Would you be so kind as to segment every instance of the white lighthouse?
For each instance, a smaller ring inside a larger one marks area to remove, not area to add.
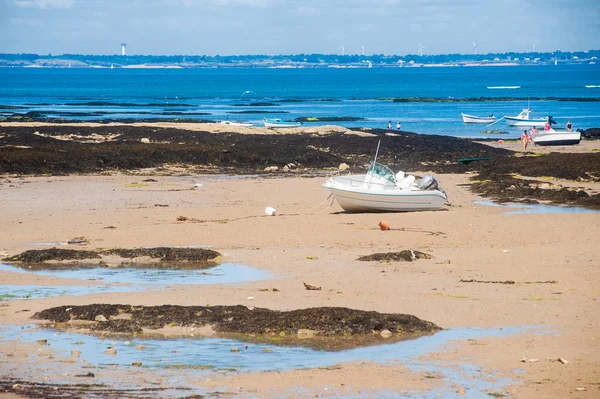
[[[126,43],[121,43],[121,55],[124,56],[126,55]]]

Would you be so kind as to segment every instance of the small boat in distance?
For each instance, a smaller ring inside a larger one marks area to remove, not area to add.
[[[521,86],[487,86],[487,89],[517,89],[521,88]]]
[[[234,122],[227,120],[226,120],[218,122],[221,124],[233,126],[246,127],[250,127],[255,126],[251,123],[243,122]]]
[[[544,131],[533,134],[531,136],[532,141],[537,145],[572,145],[579,144],[581,140],[581,133],[577,131],[573,132],[569,132],[567,131],[550,129],[549,131]]]
[[[491,115],[487,117],[482,117],[461,113],[462,118],[464,123],[469,124],[487,124],[495,122],[498,119],[492,115]]]
[[[284,121],[278,118],[268,119],[265,118],[263,121],[266,128],[281,128],[298,127],[302,126],[300,122],[288,121]]]
[[[542,127],[551,119],[550,117],[540,118],[530,118],[531,109],[525,107],[518,116],[504,116],[503,118],[505,119],[509,126],[528,127]]]

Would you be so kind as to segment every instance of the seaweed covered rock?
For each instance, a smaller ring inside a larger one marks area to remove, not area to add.
[[[99,253],[95,251],[69,249],[53,248],[48,249],[38,250],[28,250],[16,255],[2,259],[4,261],[9,262],[40,263],[48,261],[79,260],[92,259],[100,259],[101,257]]]
[[[163,262],[212,262],[222,255],[218,252],[213,250],[200,248],[183,248],[157,247],[155,248],[139,248],[127,249],[121,248],[90,250],[63,249],[55,248],[36,250],[29,250],[17,255],[1,259],[7,262],[36,263],[40,263],[52,261],[72,261],[94,259],[101,259],[103,255],[109,255],[118,256],[122,258],[131,259],[142,257],[149,257]]]
[[[89,326],[92,330],[128,333],[139,332],[144,328],[157,329],[169,326],[192,327],[210,326],[216,331],[221,333],[262,334],[297,334],[301,331],[312,331],[314,335],[327,337],[377,333],[387,330],[397,335],[404,335],[435,332],[442,329],[434,324],[411,315],[382,313],[338,307],[322,307],[284,311],[278,311],[261,308],[250,308],[241,305],[233,306],[177,306],[173,305],[153,306],[141,306],[101,304],[92,304],[81,306],[63,306],[47,309],[34,314],[31,319],[46,320],[62,323],[77,320],[81,320],[91,322]]]
[[[414,250],[403,250],[399,252],[377,253],[370,255],[361,256],[356,260],[363,261],[405,261],[410,262],[419,259],[430,259],[433,257],[426,253],[420,251]]]

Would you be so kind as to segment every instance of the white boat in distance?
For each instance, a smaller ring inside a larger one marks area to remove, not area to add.
[[[251,127],[254,126],[252,123],[240,122],[234,122],[230,121],[226,120],[228,121],[221,121],[218,123],[232,126]]]
[[[401,212],[418,211],[439,209],[443,207],[447,200],[447,196],[443,190],[438,187],[438,182],[433,176],[427,175],[415,184],[415,177],[411,175],[405,175],[403,171],[395,175],[391,169],[378,163],[373,162],[366,175],[359,175],[337,176],[328,179],[322,186],[331,191],[339,205],[347,212]]]
[[[469,124],[487,124],[495,122],[498,119],[492,115],[491,115],[487,117],[482,117],[461,113],[462,118],[464,123]]]
[[[273,118],[275,119],[265,119],[263,120],[265,127],[270,128],[279,128],[296,127],[300,127],[302,123],[298,122],[288,121],[284,121],[278,118]]]
[[[579,144],[581,140],[581,133],[577,131],[575,132],[571,132],[559,130],[550,129],[549,131],[545,131],[539,132],[535,134],[531,134],[530,136],[533,142],[537,145],[572,145]]]
[[[531,109],[525,107],[518,116],[504,116],[503,118],[505,119],[509,126],[530,127],[542,127],[551,119],[550,117],[540,118],[530,118]]]
[[[521,88],[521,86],[487,86],[487,89],[517,89]]]

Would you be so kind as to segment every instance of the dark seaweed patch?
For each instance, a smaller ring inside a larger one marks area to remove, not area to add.
[[[177,306],[173,305],[153,306],[138,306],[114,304],[93,304],[81,306],[63,306],[47,309],[33,314],[32,319],[53,321],[62,323],[73,320],[83,320],[97,323],[90,326],[95,331],[122,332],[126,333],[141,332],[143,328],[158,329],[168,326],[182,326],[191,327],[212,326],[217,332],[226,333],[257,334],[297,334],[300,329],[313,331],[315,336],[340,336],[360,334],[370,334],[387,330],[395,334],[404,335],[418,333],[430,333],[442,329],[434,324],[406,314],[389,314],[338,307],[323,307],[283,311],[276,311],[263,308],[249,308],[241,305],[233,306]],[[131,318],[110,320],[119,314],[128,314]]]
[[[371,255],[361,256],[356,260],[363,261],[405,261],[410,262],[419,259],[430,259],[433,257],[426,253],[420,251],[414,250],[403,250],[399,252],[377,253]]]

